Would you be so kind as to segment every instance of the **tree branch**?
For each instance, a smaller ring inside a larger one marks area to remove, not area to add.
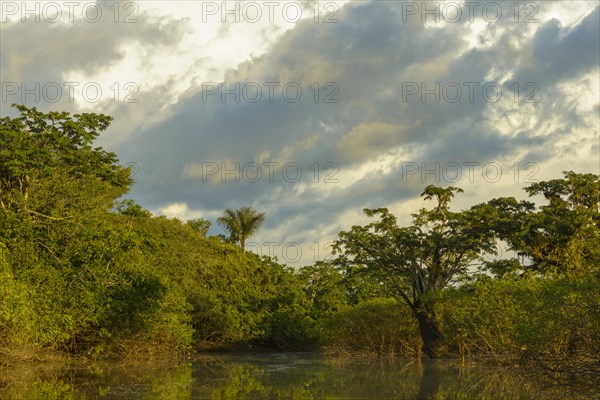
[[[51,220],[57,221],[61,221],[69,218],[67,217],[54,217],[43,214],[32,210],[27,210],[29,209],[25,210],[29,213]]]

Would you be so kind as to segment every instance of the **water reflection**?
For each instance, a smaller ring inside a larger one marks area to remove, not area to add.
[[[0,399],[63,399],[209,399],[213,400],[240,399],[491,399],[575,398],[573,394],[556,388],[548,389],[547,385],[525,376],[524,371],[481,365],[460,366],[456,361],[435,361],[383,360],[373,361],[350,359],[329,359],[317,354],[295,353],[274,353],[270,354],[246,354],[202,356],[192,361],[173,363],[144,362],[81,364],[32,364],[0,369]]]

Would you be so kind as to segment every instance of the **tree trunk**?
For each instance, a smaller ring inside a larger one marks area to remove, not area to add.
[[[415,310],[415,315],[418,321],[420,331],[424,346],[425,353],[432,359],[446,357],[449,353],[448,346],[439,329],[432,310],[420,308],[420,309]]]

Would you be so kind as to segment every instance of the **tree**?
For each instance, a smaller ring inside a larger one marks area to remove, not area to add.
[[[343,305],[347,304],[347,294],[343,285],[343,276],[335,266],[329,263],[319,261],[315,265],[302,267],[298,272],[298,277],[309,300],[311,305],[313,316],[317,319],[325,316],[330,318]]]
[[[186,221],[188,222],[185,223],[189,226],[196,232],[201,236],[205,237],[209,230],[212,224],[212,222],[203,218],[197,218]]]
[[[512,250],[529,259],[529,264],[520,268],[544,273],[553,272],[581,272],[600,265],[600,176],[592,174],[578,174],[571,171],[564,173],[564,179],[555,179],[532,184],[524,189],[530,196],[543,195],[549,204],[541,206],[537,211],[533,203],[525,201],[518,201],[511,197],[494,199],[479,206],[489,217],[490,228],[497,232],[499,237],[507,242]]]
[[[482,252],[495,252],[495,234],[484,227],[485,214],[476,209],[452,213],[447,206],[454,194],[463,190],[454,187],[442,188],[429,185],[421,195],[427,200],[435,199],[437,206],[431,210],[421,209],[418,214],[413,214],[413,224],[408,227],[398,227],[396,217],[385,208],[365,209],[365,214],[379,219],[365,226],[353,226],[350,231],[342,231],[334,245],[334,252],[339,255],[336,261],[339,266],[361,268],[365,274],[374,274],[389,287],[390,291],[395,298],[407,304],[411,309],[418,322],[426,353],[432,358],[444,357],[448,352],[448,347],[439,329],[434,311],[435,295],[440,291],[468,272],[469,268],[482,259]]]
[[[143,209],[141,205],[137,204],[134,200],[130,199],[125,199],[127,200],[119,201],[115,202],[115,208],[118,213],[122,215],[126,215],[132,217],[151,217],[152,215],[150,211]]]
[[[222,217],[218,217],[217,221],[229,234],[232,241],[240,243],[240,247],[245,251],[245,244],[247,239],[259,230],[265,219],[265,213],[260,213],[251,207],[243,207],[237,210],[226,209]]]
[[[101,114],[76,114],[72,116],[66,112],[50,112],[46,114],[22,105],[14,105],[20,112],[20,117],[12,119],[8,117],[0,119],[0,208],[5,211],[11,210],[48,220],[59,218],[48,214],[51,208],[62,208],[61,212],[83,207],[89,210],[100,207],[104,209],[111,207],[114,200],[128,191],[132,181],[130,175],[131,169],[119,165],[115,154],[92,146],[94,139],[108,127],[112,118]],[[89,189],[94,196],[83,197],[72,194],[77,188],[81,192]],[[100,202],[92,203],[92,198]]]

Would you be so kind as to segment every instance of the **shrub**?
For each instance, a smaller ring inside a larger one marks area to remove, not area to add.
[[[422,344],[416,321],[408,307],[394,299],[386,298],[379,298],[365,301],[355,306],[341,311],[334,315],[327,327],[327,351],[340,354],[347,353],[359,353],[383,355],[399,355],[411,357],[420,356]]]

